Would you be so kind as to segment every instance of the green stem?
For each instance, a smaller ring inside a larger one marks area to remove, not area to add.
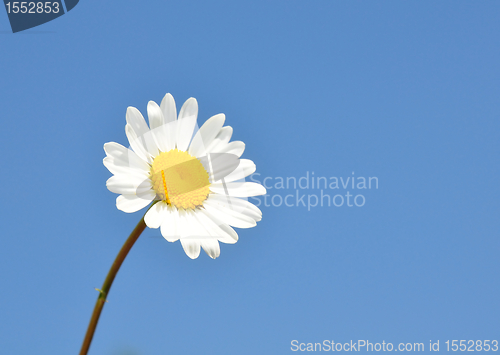
[[[134,244],[146,227],[143,216],[122,247],[110,269],[101,289],[99,290],[99,295],[90,321],[83,343],[80,353],[80,355],[85,355],[87,354],[96,328],[101,312],[114,279],[127,255]]]

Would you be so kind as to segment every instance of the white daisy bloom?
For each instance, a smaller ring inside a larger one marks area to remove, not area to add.
[[[232,227],[243,228],[253,228],[263,215],[257,207],[245,199],[251,196],[265,195],[266,190],[261,184],[245,182],[244,178],[255,172],[255,164],[250,160],[240,158],[245,148],[242,141],[229,142],[232,134],[232,127],[223,127],[225,119],[224,113],[209,118],[193,137],[196,126],[198,107],[196,99],[190,98],[183,105],[178,116],[173,96],[167,93],[159,106],[153,101],[149,102],[147,108],[149,127],[139,110],[133,107],[127,109],[125,130],[131,149],[114,142],[106,143],[104,149],[107,155],[102,162],[113,175],[105,184],[111,192],[119,194],[116,203],[118,209],[128,213],[135,212],[156,201],[143,218],[149,228],[160,228],[162,236],[170,242],[180,241],[185,252],[192,259],[198,258],[201,246],[211,258],[217,258],[220,253],[219,242],[234,243],[239,239]]]

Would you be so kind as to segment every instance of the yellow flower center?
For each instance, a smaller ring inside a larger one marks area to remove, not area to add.
[[[154,190],[159,198],[180,209],[194,209],[199,206],[203,206],[203,202],[208,196],[209,192],[209,175],[199,160],[186,152],[174,149],[167,152],[161,152],[154,160],[150,172],[150,176]]]

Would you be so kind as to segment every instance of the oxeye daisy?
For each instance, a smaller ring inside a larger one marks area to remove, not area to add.
[[[217,258],[220,253],[219,242],[234,243],[239,239],[232,227],[245,228],[254,227],[262,215],[258,208],[246,200],[246,197],[262,195],[267,192],[261,184],[245,182],[245,178],[257,169],[252,161],[240,158],[245,148],[244,142],[229,142],[232,135],[232,127],[223,127],[226,118],[222,113],[209,118],[195,134],[198,109],[197,101],[192,97],[183,104],[178,116],[174,98],[167,93],[159,106],[151,100],[147,107],[149,126],[140,112],[134,107],[127,108],[125,131],[131,148],[113,142],[103,145],[107,156],[103,163],[113,175],[106,183],[109,190],[120,195],[116,201],[117,208],[125,212],[132,213],[150,205],[149,209],[133,230],[120,250],[108,273],[99,293],[79,355],[87,355],[103,308],[113,282],[123,262],[134,244],[146,227],[161,228],[161,234],[170,242],[180,241],[186,254],[193,259],[198,257],[202,247],[211,258]]]
[[[131,149],[114,142],[104,144],[105,156],[103,163],[113,175],[106,184],[110,191],[119,194],[116,201],[117,208],[128,213],[135,212],[154,202],[143,218],[149,228],[160,228],[162,236],[171,243],[179,240],[186,254],[193,259],[198,257],[202,247],[211,258],[217,258],[220,253],[219,242],[235,243],[239,237],[232,227],[243,228],[254,227],[263,214],[256,206],[246,200],[247,197],[266,194],[266,190],[262,185],[252,182],[245,182],[244,178],[256,171],[255,164],[249,159],[240,159],[246,145],[240,141],[229,142],[233,131],[230,126],[223,127],[225,120],[224,114],[218,114],[208,119],[194,135],[197,123],[198,105],[196,99],[190,98],[183,104],[178,116],[174,99],[171,94],[166,94],[160,105],[152,101],[147,104],[149,127],[140,111],[133,107],[127,109],[125,130]]]

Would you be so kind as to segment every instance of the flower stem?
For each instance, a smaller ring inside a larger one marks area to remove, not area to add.
[[[99,295],[87,330],[80,353],[80,355],[85,355],[87,354],[96,328],[101,312],[114,279],[127,255],[134,244],[146,227],[143,216],[139,222],[123,245],[110,269],[101,289],[99,290]]]

